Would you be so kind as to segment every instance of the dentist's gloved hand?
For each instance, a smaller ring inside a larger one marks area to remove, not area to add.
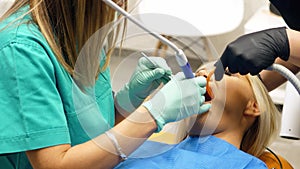
[[[216,81],[222,79],[224,70],[228,67],[231,73],[239,73],[243,75],[250,73],[250,74],[255,75],[264,69],[272,65],[277,57],[279,57],[284,60],[287,61],[289,57],[290,53],[289,43],[286,28],[282,27],[280,28],[275,28],[249,34],[240,37],[236,40],[230,43],[225,50],[216,66],[215,77]]]
[[[143,57],[138,60],[138,65],[131,77],[130,81],[117,93],[116,98],[117,102],[120,107],[128,112],[131,112],[141,104],[148,95],[162,83],[166,83],[170,80],[169,76],[173,73],[170,68],[164,59],[160,57],[147,57],[154,63],[152,63],[147,59]]]
[[[205,100],[204,95],[206,91],[205,84],[206,86],[206,79],[203,77],[196,77],[192,79],[185,79],[184,75],[181,71],[165,85],[151,98],[147,101],[142,104],[151,114],[156,121],[158,127],[157,131],[160,131],[164,125],[170,122],[175,122],[193,115],[197,114],[201,114],[208,111],[212,105],[208,104],[203,104]]]

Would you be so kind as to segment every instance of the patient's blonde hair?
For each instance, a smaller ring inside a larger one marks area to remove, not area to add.
[[[247,75],[247,79],[249,80],[251,86],[257,102],[259,106],[259,109],[261,113],[254,123],[247,131],[244,135],[241,147],[242,150],[257,157],[263,153],[265,149],[278,134],[280,126],[280,114],[277,108],[269,95],[267,90],[261,81],[257,76],[253,76]]]

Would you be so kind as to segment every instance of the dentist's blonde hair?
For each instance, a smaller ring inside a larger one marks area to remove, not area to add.
[[[24,6],[29,5],[30,9],[28,13],[30,13],[34,22],[38,25],[41,31],[58,60],[65,69],[72,75],[73,75],[75,64],[80,51],[91,36],[102,27],[115,20],[116,16],[116,12],[108,6],[101,0],[16,0],[12,7],[0,18],[0,22]],[[114,47],[119,29],[115,29],[117,30],[107,35],[108,49],[112,49],[107,52],[107,59],[103,69],[107,67],[112,50]],[[114,0],[121,3],[121,6],[125,9],[127,9],[127,0]],[[111,30],[107,30],[107,32],[103,32],[104,36]]]
[[[269,95],[267,90],[264,85],[258,77],[254,76],[246,75],[249,81],[253,91],[256,100],[259,106],[259,109],[261,113],[257,118],[253,125],[249,128],[245,134],[244,134],[241,146],[242,150],[257,157],[259,157],[266,149],[275,137],[278,136],[278,132],[280,127],[280,114],[277,108]]]

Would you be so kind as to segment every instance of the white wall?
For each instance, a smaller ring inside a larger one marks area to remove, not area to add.
[[[11,6],[14,1],[15,0],[0,0],[0,16],[2,16],[6,11],[7,10],[8,10],[10,6]]]
[[[244,33],[244,25],[248,20],[256,11],[258,9],[269,2],[268,0],[244,0],[244,18],[242,22],[238,28],[233,31],[232,32],[221,35],[210,37],[209,38],[215,47],[217,51],[220,55],[228,43],[236,39],[236,38]]]
[[[214,36],[208,37],[214,47],[219,54],[223,51],[226,45],[227,44],[239,36],[243,34],[244,30],[243,27],[244,25],[250,17],[254,14],[257,9],[266,4],[270,1],[266,0],[244,0],[244,18],[240,25],[236,29],[231,32],[225,34]],[[148,49],[152,47],[155,47],[157,40],[153,38],[146,35],[142,35],[144,36],[136,37],[130,41],[130,39],[126,39],[125,48],[142,49]],[[134,27],[130,21],[128,24],[128,34],[131,36],[137,32],[141,32],[141,30],[135,26]],[[130,0],[129,6],[135,6],[139,1],[140,0]],[[131,12],[135,14],[135,11]]]

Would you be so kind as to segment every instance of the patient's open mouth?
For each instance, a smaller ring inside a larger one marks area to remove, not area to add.
[[[212,76],[214,71],[211,71],[208,75],[206,79],[207,79],[206,88],[206,92],[204,96],[205,96],[205,101],[210,101],[214,98],[212,89],[211,88],[209,84],[210,84],[210,82],[211,76]]]
[[[196,76],[202,76],[206,78],[207,79],[206,88],[206,92],[204,96],[205,96],[205,101],[210,101],[214,98],[212,88],[211,90],[210,84],[211,76],[213,75],[214,71],[210,71],[208,75],[204,74],[202,73],[204,72],[196,72]]]

